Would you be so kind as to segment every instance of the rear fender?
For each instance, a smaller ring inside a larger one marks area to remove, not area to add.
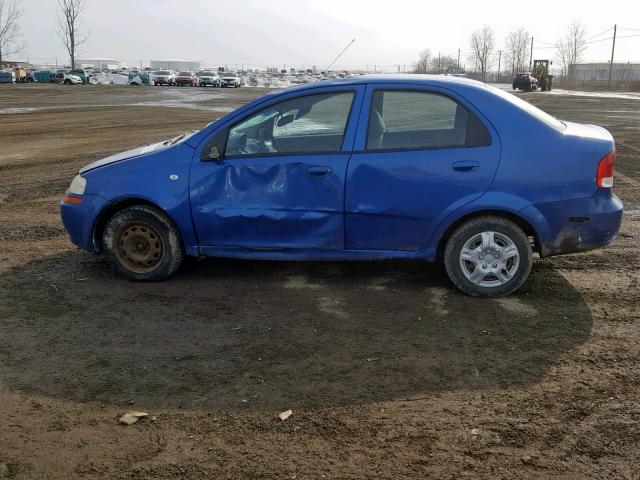
[[[444,236],[453,225],[464,217],[484,213],[498,213],[503,212],[518,217],[529,225],[534,232],[536,239],[540,241],[549,237],[549,228],[548,224],[540,212],[527,200],[516,195],[499,192],[487,192],[481,197],[445,214],[439,223],[430,240],[427,250],[434,259],[436,255],[438,247]]]

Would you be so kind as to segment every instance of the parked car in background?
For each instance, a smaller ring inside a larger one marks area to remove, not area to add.
[[[5,70],[0,70],[0,83],[12,83],[12,84],[16,82],[16,78],[15,71],[13,70],[7,69]]]
[[[81,78],[82,82],[82,84],[88,84],[90,75],[89,74],[85,69],[73,69],[68,71],[69,74],[74,75]]]
[[[32,70],[29,70],[21,67],[14,68],[15,75],[15,79],[16,83],[31,83],[38,82]]]
[[[178,269],[185,255],[287,260],[337,260],[406,259],[442,261],[453,284],[467,294],[486,297],[506,296],[519,288],[529,276],[535,250],[543,257],[589,250],[610,244],[620,227],[623,205],[612,191],[615,144],[610,132],[599,126],[562,122],[512,94],[470,79],[421,75],[365,75],[350,79],[310,84],[272,92],[224,116],[198,132],[108,157],[80,169],[61,202],[62,220],[73,242],[85,249],[105,253],[119,272],[137,281],[164,280]]]
[[[195,73],[190,71],[181,71],[176,75],[175,80],[175,84],[179,86],[187,85],[192,86],[198,86],[198,79]]]
[[[155,85],[175,85],[175,75],[173,71],[167,70],[161,70],[154,73],[152,77]]]
[[[202,87],[207,86],[220,87],[221,79],[217,72],[212,70],[204,70],[197,73],[198,81],[198,85]]]
[[[51,83],[58,83],[66,85],[79,85],[83,83],[82,79],[80,76],[70,73],[66,70],[56,70],[51,78]]]
[[[523,72],[521,73],[516,73],[513,78],[512,86],[513,90],[519,89],[521,90],[528,91],[537,90],[538,84],[538,80],[534,76],[527,72]]]
[[[221,77],[221,87],[230,87],[239,88],[241,85],[241,80],[239,76],[236,72],[224,72]]]

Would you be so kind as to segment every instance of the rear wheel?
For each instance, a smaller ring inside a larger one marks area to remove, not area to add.
[[[509,295],[517,290],[527,280],[532,264],[532,250],[527,236],[517,224],[504,218],[492,216],[485,216],[469,220],[456,229],[447,241],[444,257],[447,274],[456,287],[469,295],[481,297],[497,297]]]
[[[107,223],[103,236],[103,244],[105,252],[109,260],[119,272],[134,280],[143,281],[157,281],[165,279],[174,273],[179,267],[183,258],[183,253],[178,231],[169,218],[163,213],[155,208],[143,205],[139,205],[126,208],[116,213]]]

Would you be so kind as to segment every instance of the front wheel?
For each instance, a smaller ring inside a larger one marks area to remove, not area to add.
[[[146,205],[139,205],[126,208],[118,212],[108,221],[103,234],[103,242],[104,250],[109,260],[119,272],[134,280],[143,281],[159,281],[171,276],[179,267],[183,258],[183,252],[179,234],[172,221],[163,213],[157,209]]]
[[[507,219],[494,216],[484,216],[467,221],[456,229],[449,238],[445,246],[444,261],[447,274],[456,287],[469,295],[481,297],[497,297],[509,295],[521,287],[528,277],[532,263],[532,249],[527,236],[518,225]]]

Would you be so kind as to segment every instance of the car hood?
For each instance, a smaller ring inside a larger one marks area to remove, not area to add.
[[[101,167],[125,160],[144,155],[149,153],[158,151],[162,149],[167,148],[172,145],[170,145],[163,142],[136,148],[112,155],[92,163],[80,169],[79,172],[81,174],[97,168]]]
[[[122,161],[131,159],[170,148],[181,143],[182,143],[197,132],[187,132],[185,134],[170,140],[165,141],[132,149],[112,155],[92,163],[78,170],[80,174],[102,167]]]

